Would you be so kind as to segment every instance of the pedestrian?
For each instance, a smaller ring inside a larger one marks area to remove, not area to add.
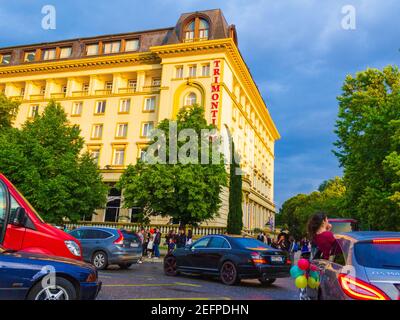
[[[148,240],[147,249],[147,256],[150,260],[152,258],[154,243],[154,234],[150,233],[149,242]]]
[[[175,243],[175,239],[171,237],[170,239],[169,237],[168,248],[168,254],[171,254],[174,250],[176,245]]]
[[[187,231],[189,232],[188,233],[186,241],[186,245],[190,245],[189,246],[192,244],[193,240],[192,237],[193,239],[193,233],[191,229]]]
[[[187,238],[185,233],[185,229],[184,228],[180,228],[180,231],[178,237],[177,235],[176,246],[177,248],[181,248],[185,247]]]
[[[264,242],[264,236],[262,231],[261,230],[257,237],[257,241],[258,240],[262,242]]]
[[[289,249],[289,257],[292,264],[294,263],[294,260],[295,254],[297,250],[297,244],[293,236],[290,236],[289,239],[289,244],[290,242]]]
[[[140,265],[143,261],[143,257],[145,254],[145,229],[143,228],[141,228],[137,235],[140,241],[140,244],[142,248],[142,256],[139,260],[138,262]]]
[[[336,240],[332,231],[331,230],[333,225],[329,224],[327,215],[324,213],[315,213],[310,219],[308,223],[308,232],[312,242],[318,247],[318,251],[315,258],[321,258],[327,260],[329,259],[330,255],[334,255],[339,248]]]
[[[160,256],[159,246],[161,242],[161,237],[162,235],[159,229],[157,228],[155,228],[154,237],[153,250],[154,254],[154,258],[158,259]]]

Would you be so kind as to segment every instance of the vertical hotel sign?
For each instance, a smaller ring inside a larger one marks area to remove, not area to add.
[[[211,121],[213,125],[217,125],[218,123],[220,107],[221,87],[220,82],[221,84],[221,60],[216,60],[214,61],[213,62],[213,82],[211,86]]]

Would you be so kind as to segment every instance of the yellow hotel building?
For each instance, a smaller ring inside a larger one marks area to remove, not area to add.
[[[207,120],[221,128],[229,129],[242,160],[241,164],[246,173],[243,179],[243,220],[245,229],[263,228],[268,222],[273,221],[275,213],[274,196],[274,143],[280,136],[256,85],[238,49],[235,25],[228,25],[220,9],[182,14],[175,27],[153,30],[76,39],[47,43],[0,48],[0,92],[11,98],[20,100],[21,104],[16,121],[16,127],[41,112],[52,98],[65,108],[71,123],[79,125],[87,147],[98,163],[105,181],[111,185],[116,182],[127,164],[136,162],[148,142],[149,131],[161,120],[167,118],[172,119],[181,106],[198,103],[205,107]],[[135,221],[138,208],[123,209],[121,196],[115,189],[111,189],[106,209],[93,216],[94,221]],[[204,224],[212,226],[226,226],[229,190],[224,190],[221,196],[223,201],[219,217]],[[153,223],[167,223],[166,219],[153,219]]]

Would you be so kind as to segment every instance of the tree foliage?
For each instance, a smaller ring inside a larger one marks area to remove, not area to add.
[[[376,69],[369,69],[346,78],[339,101],[339,112],[336,127],[337,140],[335,144],[337,148],[335,152],[344,170],[344,182],[346,187],[345,206],[349,215],[359,219],[363,227],[375,230],[400,230],[399,185],[400,187],[399,160],[400,145],[399,134],[400,104],[400,74],[397,68],[389,66],[380,71]]]
[[[8,177],[40,213],[47,222],[59,223],[65,218],[75,221],[79,220],[84,216],[91,216],[95,209],[101,207],[106,203],[107,187],[103,184],[100,172],[88,153],[82,153],[84,141],[80,134],[80,129],[76,126],[71,126],[62,107],[54,102],[50,102],[42,114],[25,123],[21,129],[1,130],[0,135],[0,171]]]
[[[0,93],[0,130],[7,128],[11,128],[14,120],[17,114],[19,106],[19,102],[13,101],[9,99],[2,93]]]
[[[159,123],[157,128],[165,133],[166,145],[166,157],[167,163],[160,163],[152,164],[138,160],[137,165],[129,165],[121,177],[117,187],[123,189],[124,203],[126,208],[137,207],[142,208],[143,212],[139,219],[147,223],[151,216],[171,217],[174,221],[184,225],[190,224],[194,225],[213,218],[217,215],[221,204],[220,194],[222,186],[227,184],[227,175],[222,156],[218,164],[211,164],[211,151],[210,155],[210,164],[193,163],[183,164],[179,162],[171,163],[170,159],[174,156],[169,154],[170,138],[170,121],[166,119]],[[204,108],[195,105],[188,107],[182,108],[178,114],[176,123],[178,136],[183,129],[193,129],[200,142],[201,138],[200,130],[204,129],[213,130],[213,126],[207,124],[204,115]],[[178,141],[178,149],[184,146],[188,141]],[[158,141],[156,137],[150,142],[150,146]]]
[[[240,235],[243,227],[243,220],[242,197],[242,175],[237,171],[240,171],[240,162],[235,160],[235,146],[232,141],[232,145],[231,156],[232,158],[230,166],[229,205],[229,209],[227,223],[227,232],[230,234],[235,234]]]
[[[320,191],[315,191],[309,194],[299,194],[285,201],[276,217],[276,225],[282,228],[288,229],[291,235],[292,235],[297,239],[299,239],[307,234],[306,226],[310,216],[316,212],[321,211],[326,212],[331,217],[344,217],[348,215],[343,205],[343,198],[346,190],[342,180],[338,177],[333,178],[322,183],[318,189]]]

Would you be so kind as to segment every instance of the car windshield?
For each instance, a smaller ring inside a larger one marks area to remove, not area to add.
[[[235,238],[234,240],[240,247],[251,250],[268,250],[272,248],[270,247],[264,243],[258,240],[250,238]]]
[[[357,262],[361,265],[365,267],[373,268],[392,269],[400,269],[400,243],[390,243],[385,244],[367,243],[361,243],[363,242],[355,244],[355,255]]]
[[[332,229],[331,231],[335,234],[336,234],[355,231],[354,230],[354,225],[350,222],[340,222],[330,221],[331,226],[332,224]]]
[[[18,194],[24,201],[29,207],[32,213],[37,217],[40,222],[45,223],[45,221],[43,219],[37,212],[34,208],[24,196],[14,187],[14,188]]]

